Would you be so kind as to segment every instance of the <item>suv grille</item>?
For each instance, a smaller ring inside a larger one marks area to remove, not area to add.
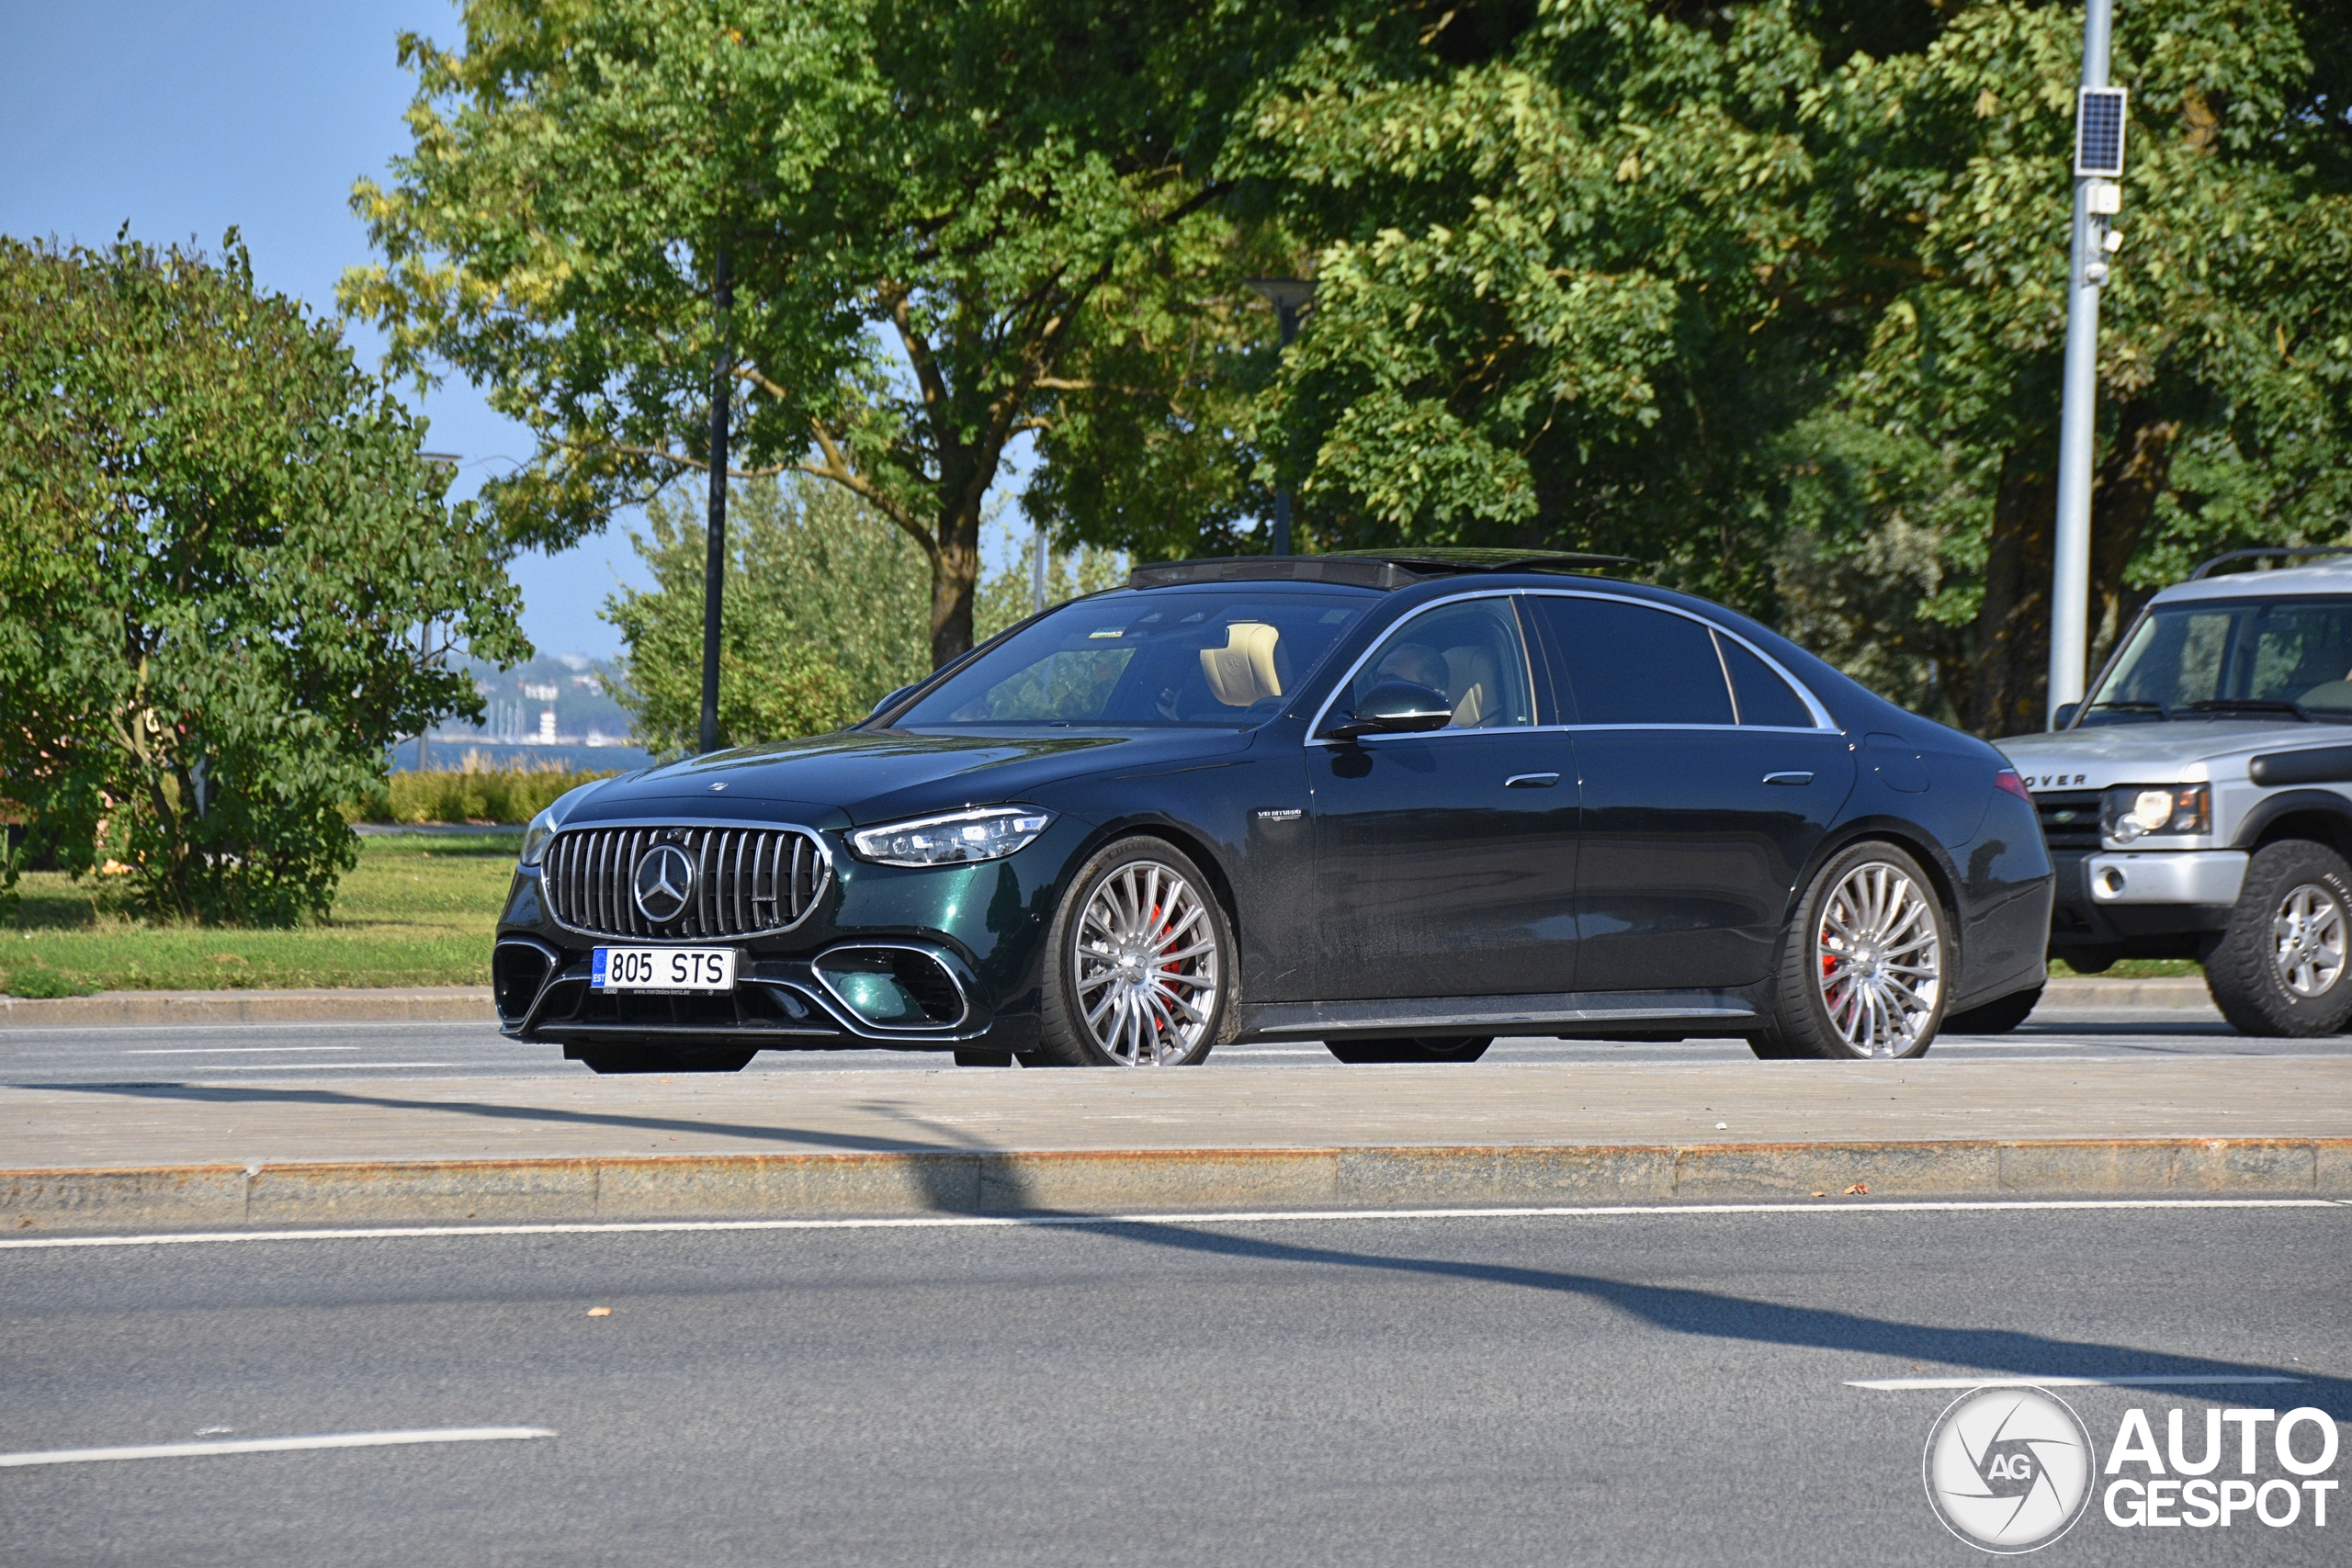
[[[2034,793],[2033,799],[2048,847],[2052,850],[2098,850],[2101,842],[2100,813],[2101,791],[2050,791]]]
[[[689,940],[751,935],[789,929],[811,910],[830,883],[830,865],[813,833],[795,829],[632,826],[575,829],[558,833],[543,859],[545,884],[556,919],[571,929],[600,935]],[[635,874],[647,852],[669,844],[682,852],[694,871],[683,909],[667,920],[650,919],[635,897]]]

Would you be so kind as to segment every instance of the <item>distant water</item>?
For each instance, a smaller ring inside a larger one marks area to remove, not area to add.
[[[437,771],[461,768],[470,753],[479,768],[538,770],[554,767],[581,772],[629,772],[650,765],[653,758],[642,749],[623,746],[535,745],[434,738],[428,743],[426,767]],[[413,739],[395,746],[391,755],[393,772],[416,771],[418,748]]]

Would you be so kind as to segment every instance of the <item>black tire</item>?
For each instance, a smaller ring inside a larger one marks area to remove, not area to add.
[[[1014,1064],[1014,1054],[1009,1051],[995,1051],[958,1047],[952,1054],[955,1065],[958,1066],[979,1067],[1012,1067]]]
[[[2338,1032],[2352,1011],[2352,965],[2346,963],[2347,923],[2352,923],[2352,870],[2335,851],[2308,840],[2282,840],[2259,849],[2252,857],[2226,932],[2203,964],[2210,993],[2224,1018],[2243,1033],[2262,1037],[2312,1037]],[[2311,962],[2290,965],[2282,947],[2291,940],[2305,942],[2296,953]],[[2291,929],[2301,900],[2307,921],[2301,931]],[[2306,980],[2323,981],[2313,988],[2304,989]]]
[[[2043,995],[2044,987],[2038,986],[1945,1019],[1939,1032],[1953,1035],[1988,1035],[2007,1033],[2016,1029],[2032,1013]]]
[[[1114,841],[1091,858],[1073,879],[1048,931],[1038,1042],[1023,1058],[1031,1065],[1070,1066],[1197,1066],[1228,1035],[1237,972],[1230,928],[1210,881],[1189,857],[1163,840],[1137,835]],[[1099,896],[1104,902],[1098,910],[1120,929],[1089,922]],[[1085,999],[1100,996],[1091,1022]],[[1172,962],[1155,961],[1169,953],[1180,955]],[[1153,950],[1163,932],[1167,945]]]
[[[1766,1023],[1748,1042],[1758,1056],[1840,1060],[1915,1058],[1926,1053],[1942,1023],[1944,984],[1956,966],[1951,919],[1933,884],[1910,854],[1885,841],[1863,840],[1836,854],[1809,883],[1784,938]],[[1852,1006],[1845,1024],[1833,1016],[1827,991]],[[1841,959],[1846,965],[1833,979],[1827,972]]]
[[[1341,1063],[1355,1065],[1444,1062],[1465,1063],[1477,1061],[1492,1043],[1492,1037],[1426,1037],[1419,1038],[1325,1043],[1328,1050]]]
[[[575,1058],[599,1075],[624,1075],[737,1072],[745,1068],[757,1055],[756,1049],[728,1048],[680,1051],[656,1046],[603,1046],[580,1049]]]

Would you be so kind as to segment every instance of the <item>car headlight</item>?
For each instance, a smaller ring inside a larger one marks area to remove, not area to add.
[[[890,865],[924,866],[996,860],[1017,852],[1045,832],[1054,815],[1035,807],[1016,806],[972,810],[877,826],[850,833],[850,846],[863,859]]]
[[[2101,827],[2106,838],[2127,843],[2147,835],[2203,835],[2211,830],[2210,785],[2200,784],[2173,786],[2120,786],[2104,791],[2101,805]]]
[[[552,806],[538,812],[525,828],[519,863],[526,866],[537,864],[556,829],[557,820]]]

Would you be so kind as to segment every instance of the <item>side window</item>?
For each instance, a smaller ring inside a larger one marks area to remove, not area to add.
[[[1374,686],[1391,681],[1408,681],[1442,692],[1454,711],[1453,728],[1531,726],[1533,709],[1523,639],[1515,612],[1507,597],[1494,596],[1447,605],[1411,617],[1388,636],[1355,674],[1344,705],[1351,711]]]
[[[1550,594],[1530,596],[1559,651],[1566,694],[1577,723],[1587,725],[1732,725],[1736,720],[1724,668],[1708,628],[1690,618],[1624,601]]]
[[[1732,681],[1738,721],[1741,725],[1815,728],[1816,721],[1797,693],[1783,679],[1751,650],[1735,639],[1717,634],[1716,639]]]

